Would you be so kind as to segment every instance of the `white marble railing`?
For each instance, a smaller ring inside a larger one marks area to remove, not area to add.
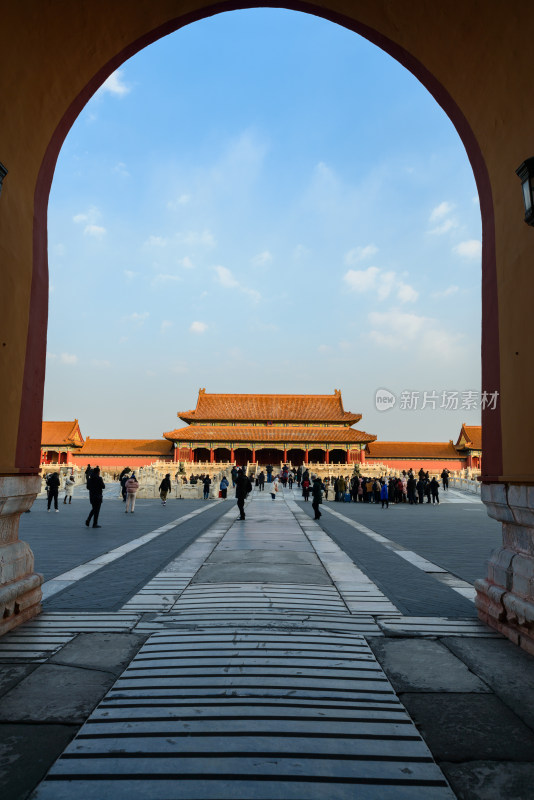
[[[480,495],[481,489],[481,482],[475,479],[453,477],[449,477],[449,484],[450,488],[454,488],[476,494]]]

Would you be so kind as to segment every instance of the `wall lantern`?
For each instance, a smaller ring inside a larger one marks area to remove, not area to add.
[[[3,181],[6,176],[8,172],[7,168],[0,162],[0,193],[1,193]]]
[[[534,157],[526,159],[515,171],[521,180],[525,210],[525,216],[524,220],[529,226],[534,226]]]

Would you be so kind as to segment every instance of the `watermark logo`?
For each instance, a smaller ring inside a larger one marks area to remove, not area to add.
[[[378,411],[386,411],[390,410],[395,407],[396,401],[396,397],[393,393],[386,389],[382,388],[376,391],[375,396],[375,406]]]
[[[468,390],[464,391],[450,390],[439,390],[419,391],[405,390],[401,391],[398,398],[391,391],[381,388],[375,391],[375,406],[378,411],[387,411],[394,408],[399,399],[398,410],[403,411],[443,410],[448,411],[493,411],[497,409],[499,400],[499,391],[480,391]]]

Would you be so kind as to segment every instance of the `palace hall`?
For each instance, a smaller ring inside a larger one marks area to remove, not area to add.
[[[366,445],[377,437],[351,427],[361,419],[361,415],[344,411],[340,389],[329,395],[222,394],[211,394],[200,388],[195,410],[178,412],[178,416],[188,426],[164,433],[164,437],[175,444],[175,461],[236,463],[239,467],[249,463],[263,465],[289,462],[294,466],[311,463],[329,464],[362,462]]]

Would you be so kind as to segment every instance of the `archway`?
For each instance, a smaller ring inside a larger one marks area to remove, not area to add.
[[[345,450],[337,448],[330,450],[330,464],[347,464],[347,454]]]
[[[195,447],[193,453],[195,463],[210,463],[210,452],[209,448],[203,447]]]
[[[310,463],[314,463],[325,464],[325,451],[320,448],[309,449],[308,458]]]
[[[287,451],[287,455],[288,461],[295,467],[302,466],[304,462],[304,450],[297,448],[293,448]]]
[[[231,458],[231,451],[227,448],[221,447],[214,450],[215,461],[218,463],[225,463],[230,462]]]
[[[271,465],[275,466],[282,462],[284,455],[283,449],[273,448],[262,448],[256,450],[256,460],[259,465],[264,466],[271,464]]]
[[[504,31],[518,33],[506,5],[494,8],[491,18],[481,16],[478,6],[457,5],[458,18],[421,1],[392,13],[386,0],[360,0],[350,13],[332,0],[321,5],[294,2],[286,6],[321,16],[357,32],[382,48],[415,74],[447,112],[466,147],[478,185],[483,223],[483,389],[498,392],[502,402],[496,413],[484,408],[484,483],[498,488],[484,490],[489,509],[498,518],[511,501],[502,485],[534,486],[534,475],[529,458],[534,442],[534,431],[523,427],[534,366],[534,348],[524,346],[533,290],[528,276],[533,244],[523,222],[514,168],[530,153],[531,111],[522,100],[529,94],[530,63],[524,48],[512,48]],[[33,23],[41,33],[38,43],[28,30],[23,9],[14,4],[6,12],[5,23],[14,34],[4,43],[3,54],[12,68],[4,71],[3,140],[10,173],[2,199],[0,240],[6,252],[7,290],[2,300],[4,376],[13,390],[1,398],[2,477],[15,476],[10,483],[11,513],[21,513],[38,490],[39,441],[46,342],[47,293],[46,204],[55,162],[64,136],[81,108],[106,77],[135,52],[175,29],[215,12],[243,7],[232,3],[212,7],[197,1],[187,15],[177,15],[174,3],[167,0],[140,0],[136,4],[81,1],[59,9],[47,4],[35,7]],[[461,53],[457,49],[459,24],[466,31],[476,31]],[[521,8],[522,25],[533,19],[534,11],[526,2]],[[34,110],[41,97],[49,99],[37,124]],[[489,42],[493,43],[491,63],[486,57]],[[61,60],[44,57],[50,53],[61,53]],[[507,448],[503,453],[502,424]],[[490,603],[482,612],[491,617]],[[494,209],[493,193],[500,199]],[[10,76],[18,75],[16,87]],[[484,72],[475,67],[484,62]],[[32,577],[34,590],[39,582]]]
[[[238,467],[242,467],[247,465],[247,463],[251,462],[253,458],[253,453],[251,448],[245,448],[244,447],[235,449],[234,454],[235,462]]]

